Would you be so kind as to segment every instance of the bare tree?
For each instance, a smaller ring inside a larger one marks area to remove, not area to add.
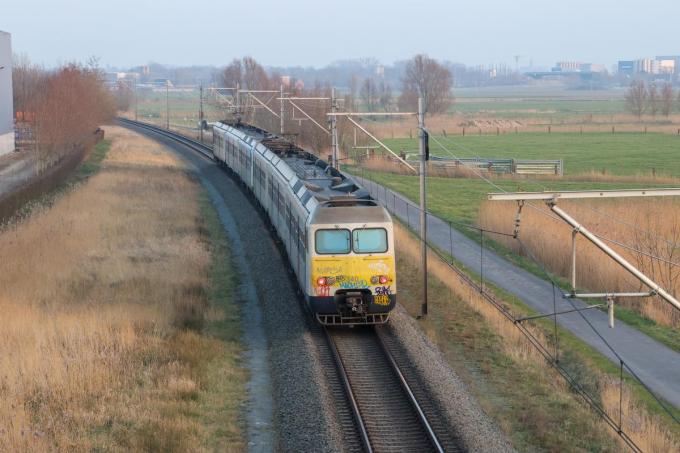
[[[358,91],[359,79],[355,74],[352,74],[349,81],[349,93],[348,106],[351,112],[352,111],[356,110],[356,100]]]
[[[13,104],[16,112],[34,113],[37,105],[41,102],[41,96],[44,96],[44,90],[40,89],[45,82],[48,73],[41,68],[32,64],[26,56],[14,56],[12,69],[13,89]]]
[[[381,81],[378,89],[379,97],[379,103],[382,108],[386,112],[390,110],[393,100],[392,90],[390,84],[385,82],[386,81]]]
[[[377,94],[376,84],[372,78],[368,77],[364,81],[361,88],[360,93],[362,99],[365,105],[366,109],[370,112],[374,111]]]
[[[406,64],[402,93],[399,100],[400,107],[411,110],[416,108],[417,97],[423,97],[425,113],[435,114],[445,112],[453,100],[451,96],[451,90],[453,79],[451,72],[436,61],[423,54],[418,54]]]
[[[236,87],[236,85],[242,81],[243,73],[242,65],[240,59],[234,59],[222,72],[222,83],[224,87]]]
[[[649,110],[653,117],[655,117],[659,109],[659,93],[657,89],[656,84],[652,83],[648,87],[647,92],[648,90],[648,96]]]
[[[128,84],[122,81],[118,81],[115,88],[114,95],[116,102],[116,107],[118,111],[125,112],[129,110],[133,100],[134,95],[133,90]]]
[[[667,82],[662,88],[661,93],[661,109],[664,116],[669,117],[672,112],[675,94],[672,84]]]
[[[243,76],[242,80],[244,88],[251,90],[263,90],[269,88],[269,79],[263,67],[252,57],[248,56],[244,57],[242,62],[243,68]]]
[[[35,139],[34,145],[37,152],[38,162],[41,170],[58,161],[67,154],[84,146],[90,142],[97,127],[112,118],[115,112],[115,101],[109,90],[105,86],[102,72],[93,60],[86,66],[70,64],[49,72],[32,65],[27,59],[23,59],[12,69],[16,82],[14,95],[17,102],[17,112],[22,112],[22,118],[31,125]]]
[[[647,109],[647,105],[648,93],[642,80],[637,80],[632,82],[625,95],[626,107],[628,111],[635,115],[640,119]]]

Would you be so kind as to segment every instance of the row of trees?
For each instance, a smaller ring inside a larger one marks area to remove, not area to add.
[[[17,58],[13,67],[13,98],[15,110],[19,117],[31,124],[39,163],[43,169],[58,161],[68,153],[74,151],[92,139],[92,135],[99,126],[112,118],[115,114],[115,101],[109,90],[105,87],[103,73],[98,67],[95,59],[84,65],[71,63],[50,71],[33,64],[27,58]]]
[[[435,60],[423,55],[417,55],[407,63],[400,96],[395,100],[390,83],[367,76],[360,85],[358,78],[352,77],[350,81],[350,89],[344,95],[344,108],[350,110],[359,110],[357,101],[362,101],[361,110],[376,111],[417,111],[417,99],[422,96],[426,114],[437,114],[446,112],[453,101],[451,91],[453,80],[451,72]],[[266,104],[274,111],[278,113],[279,103],[272,101],[276,98],[282,82],[281,76],[276,71],[269,74],[253,57],[245,57],[241,59],[235,59],[222,70],[220,79],[223,87],[239,87],[243,90],[257,90],[255,94],[241,93],[240,104],[244,107],[240,113],[243,120],[269,130],[278,130],[280,121],[258,102]],[[304,113],[291,104],[285,103],[286,132],[295,135],[298,141],[319,151],[326,149],[330,146],[328,132],[318,125],[327,125],[328,119],[326,115],[330,106],[331,87],[329,83],[322,84],[318,82],[311,88],[290,79],[286,90],[290,97],[304,97],[317,98],[316,101],[295,100],[296,105],[304,109]],[[345,122],[340,122],[340,137],[349,136],[350,130],[345,130]],[[229,111],[231,106],[222,105]],[[312,120],[303,116],[307,114]],[[320,98],[328,99],[323,102]]]
[[[625,95],[626,107],[629,112],[635,115],[640,119],[644,114],[648,113],[655,117],[660,113],[668,118],[673,111],[676,96],[675,91],[670,83],[663,84],[660,88],[654,83],[645,84],[643,80],[637,80],[632,82]],[[678,95],[678,103],[680,103],[680,95]]]
[[[366,111],[375,111],[379,109],[385,111],[398,110],[416,110],[418,97],[423,97],[426,114],[445,113],[454,99],[451,93],[454,78],[448,68],[426,55],[419,54],[407,62],[400,96],[395,102],[391,85],[383,80],[376,81],[373,77],[366,77],[359,88],[358,78],[352,77],[347,98],[350,108],[356,108],[356,100],[360,98]],[[225,87],[234,87],[238,85],[241,89],[252,90],[278,90],[281,78],[278,73],[267,74],[266,70],[252,57],[245,57],[241,59],[235,59],[222,70],[221,80]],[[293,85],[289,88],[296,94],[300,94],[301,90]],[[317,91],[323,86],[317,83],[312,91]]]

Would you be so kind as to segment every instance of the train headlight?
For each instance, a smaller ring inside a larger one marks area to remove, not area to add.
[[[316,283],[317,281],[317,286],[326,286],[328,282],[326,277],[318,277]]]
[[[383,275],[379,276],[379,283],[382,284],[386,284],[389,280],[390,279],[386,276]]]

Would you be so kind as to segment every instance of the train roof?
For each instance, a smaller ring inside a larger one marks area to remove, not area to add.
[[[300,148],[285,138],[248,124],[239,122],[224,122],[214,124],[217,129],[229,130],[242,139],[249,143],[260,142],[256,148],[262,155],[264,150],[258,149],[259,145],[274,154],[279,160],[269,159],[272,163],[291,184],[293,190],[306,205],[304,198],[314,197],[319,203],[342,199],[344,204],[352,204],[352,200],[359,204],[364,200],[370,200],[370,193],[355,181],[352,177],[332,168],[327,162]],[[300,190],[302,186],[306,187],[309,196],[305,197]],[[284,162],[286,169],[279,162]]]
[[[340,206],[331,203],[327,204],[322,204],[315,210],[310,222],[312,224],[329,224],[333,225],[337,224],[360,223],[387,223],[391,222],[391,218],[385,209],[381,206],[375,205],[375,203],[370,205],[360,204],[352,206]]]

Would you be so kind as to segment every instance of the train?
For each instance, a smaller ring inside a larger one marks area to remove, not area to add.
[[[393,221],[387,210],[373,199],[367,190],[351,177],[335,168],[313,154],[302,149],[286,138],[240,121],[226,122],[213,123],[213,158],[238,177],[265,213],[284,248],[289,263],[307,305],[318,322],[324,325],[365,325],[387,323],[391,312],[396,305],[397,287]]]

